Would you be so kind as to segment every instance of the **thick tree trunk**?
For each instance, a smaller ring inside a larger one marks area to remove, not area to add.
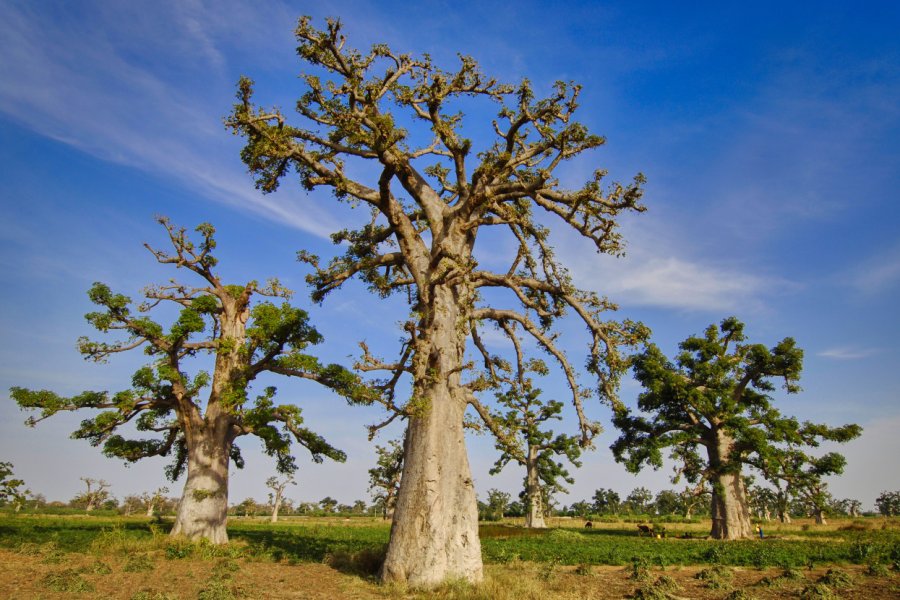
[[[715,539],[740,539],[752,537],[753,530],[750,518],[748,500],[739,468],[729,465],[733,440],[719,430],[716,443],[708,446],[711,470],[716,473],[712,487],[711,513],[712,519],[711,537]]]
[[[434,287],[433,305],[423,321],[428,333],[422,343],[427,345],[417,357],[413,404],[417,413],[410,417],[405,444],[404,465],[382,578],[386,582],[405,582],[414,587],[426,588],[435,586],[449,579],[462,579],[475,582],[483,578],[476,496],[465,445],[462,419],[468,402],[460,386],[460,375],[465,341],[459,311],[466,300],[459,297],[457,289]]]
[[[271,523],[277,523],[278,519],[278,516],[282,500],[280,495],[278,495],[275,500],[272,513],[270,520]]]
[[[543,500],[540,480],[538,472],[537,457],[537,451],[533,448],[529,448],[529,454],[526,461],[526,505],[525,528],[545,528]]]
[[[150,502],[148,505],[146,513],[147,518],[148,517],[153,517],[154,515],[155,502]]]
[[[205,539],[214,544],[226,544],[228,540],[226,528],[228,500],[228,480],[230,443],[216,440],[208,433],[202,437],[198,431],[193,442],[188,441],[187,479],[179,506],[176,520],[170,535],[177,536],[184,536],[192,540]]]
[[[814,513],[815,519],[815,523],[819,525],[826,525],[827,523],[824,512],[824,510],[820,509],[815,509]]]

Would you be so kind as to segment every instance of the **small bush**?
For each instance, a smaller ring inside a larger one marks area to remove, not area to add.
[[[66,569],[61,571],[47,574],[43,579],[43,583],[49,590],[57,592],[94,592],[94,586],[89,582],[85,580],[73,569]]]
[[[112,573],[112,570],[110,566],[104,562],[98,559],[91,566],[86,569],[87,572],[100,575],[106,575]]]
[[[838,598],[828,586],[822,583],[816,583],[805,587],[799,594],[799,598],[802,600],[837,600]]]
[[[667,600],[672,597],[672,592],[676,591],[681,588],[678,583],[670,577],[663,575],[652,583],[639,588],[633,593],[632,598],[639,600]]]
[[[193,544],[180,540],[168,542],[165,548],[165,557],[170,560],[175,560],[189,558],[193,553]]]
[[[890,571],[886,565],[879,563],[870,563],[865,570],[865,574],[869,576],[876,577],[886,577],[890,575]]]
[[[554,559],[544,564],[541,569],[538,575],[539,579],[546,582],[551,580],[555,575],[555,570],[561,560],[556,556]]]
[[[352,552],[340,550],[326,554],[324,562],[331,567],[341,572],[365,576],[373,576],[377,574],[381,567],[384,561],[386,553],[386,548],[379,549],[364,549],[357,552]]]
[[[650,565],[648,558],[635,556],[631,560],[631,564],[629,578],[636,581],[644,581],[650,579],[650,573],[649,569]]]
[[[145,572],[154,570],[155,564],[149,555],[145,554],[132,554],[127,557],[123,564],[123,571],[128,572]]]
[[[754,597],[745,591],[743,590],[734,590],[726,596],[723,600],[754,600]]]
[[[129,600],[178,600],[178,597],[164,592],[149,590],[141,590],[133,595]]]
[[[705,587],[709,589],[726,589],[730,587],[733,574],[730,569],[718,565],[713,567],[702,570],[695,575],[696,578],[705,582]]]
[[[853,586],[853,578],[845,571],[838,569],[829,569],[817,582],[836,588],[845,588]]]
[[[232,585],[230,580],[222,580],[210,579],[206,586],[198,592],[197,600],[237,600],[240,596],[240,589]]]
[[[780,578],[787,580],[801,580],[805,578],[802,572],[798,569],[790,567],[785,567],[781,574]]]
[[[592,566],[586,563],[578,564],[574,570],[574,574],[581,576],[591,576],[593,573]]]

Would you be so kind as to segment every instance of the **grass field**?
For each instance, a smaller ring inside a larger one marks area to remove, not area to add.
[[[880,519],[848,520],[817,527],[803,521],[789,526],[765,525],[766,538],[729,543],[700,539],[708,524],[668,524],[666,538],[638,537],[635,523],[597,523],[592,531],[580,528],[581,521],[556,521],[548,530],[528,530],[509,523],[483,525],[481,531],[483,554],[487,568],[486,582],[478,587],[454,583],[428,595],[377,584],[374,577],[388,539],[389,526],[377,518],[286,518],[274,526],[263,519],[231,518],[229,524],[230,545],[219,547],[173,540],[167,536],[168,522],[151,523],[145,518],[9,515],[0,518],[0,593],[1,598],[119,598],[141,600],[259,598],[663,598],[900,597],[900,522]]]

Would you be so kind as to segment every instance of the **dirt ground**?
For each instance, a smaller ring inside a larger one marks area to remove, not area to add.
[[[625,598],[633,596],[638,588],[654,582],[662,575],[673,579],[678,585],[669,592],[668,598],[723,599],[735,590],[743,590],[751,599],[800,598],[800,591],[826,574],[827,568],[800,571],[800,579],[777,580],[774,586],[759,585],[764,578],[775,579],[782,572],[777,569],[732,568],[730,582],[717,589],[708,589],[705,582],[695,577],[702,567],[669,567],[664,570],[652,569],[644,581],[633,581],[629,568],[596,566],[589,569],[525,563],[487,566],[485,583],[479,586],[451,585],[428,594],[377,584],[373,578],[343,572],[324,564],[295,564],[233,560],[169,560],[161,555],[99,557],[89,554],[65,554],[53,556],[27,555],[0,550],[0,598],[9,600],[62,599],[180,600],[279,599],[329,600],[406,599],[444,598],[449,599],[516,599],[551,600]],[[892,573],[875,577],[867,575],[863,567],[850,566],[840,568],[852,577],[851,586],[833,589],[836,598],[863,599],[900,598],[900,577]]]

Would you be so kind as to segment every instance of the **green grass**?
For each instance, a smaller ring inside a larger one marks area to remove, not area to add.
[[[712,565],[758,567],[804,567],[812,565],[892,563],[900,558],[900,531],[895,529],[804,531],[782,531],[781,540],[774,537],[732,542],[707,540],[639,537],[629,529],[598,524],[591,530],[570,528],[562,529],[532,530],[505,525],[489,524],[481,527],[482,552],[486,563],[502,563],[518,560],[564,565],[627,565],[636,561],[655,566],[678,565]],[[146,549],[164,550],[165,559],[173,560],[193,556],[208,558],[241,556],[252,559],[298,562],[320,562],[342,556],[379,556],[388,542],[389,524],[380,522],[346,524],[341,519],[287,520],[274,525],[264,521],[232,519],[229,523],[229,537],[235,543],[223,548],[185,543],[167,538],[168,524],[153,525],[147,519],[93,516],[89,518],[20,515],[16,517],[0,517],[0,547],[26,552],[45,545],[55,552],[133,553]]]

